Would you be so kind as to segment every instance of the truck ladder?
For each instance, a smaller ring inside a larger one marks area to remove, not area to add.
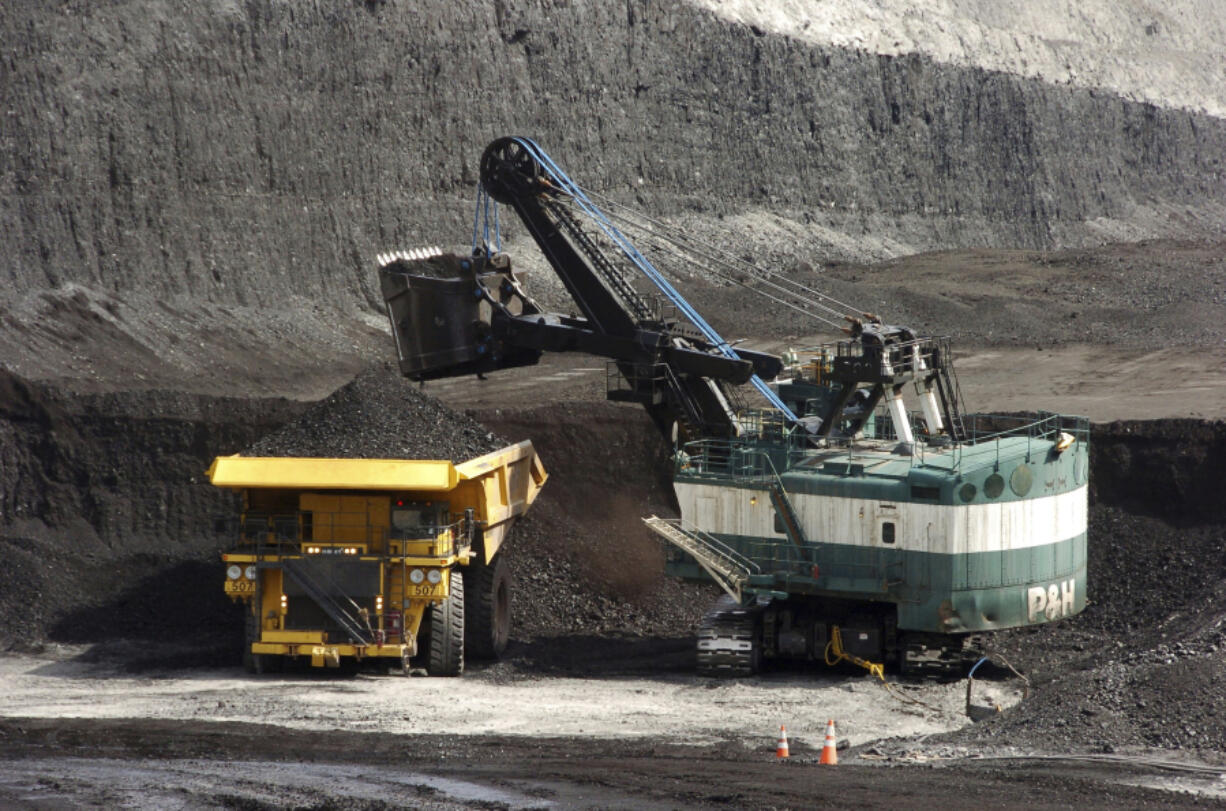
[[[743,590],[751,575],[760,572],[760,566],[712,536],[695,528],[685,528],[680,519],[666,519],[653,516],[642,520],[650,529],[678,548],[692,556],[722,589],[738,602],[742,601]]]
[[[311,599],[315,601],[326,614],[339,625],[352,641],[367,645],[373,644],[368,636],[361,620],[350,613],[334,594],[318,582],[312,575],[310,563],[304,559],[285,558],[280,561],[283,571],[299,584]],[[360,613],[357,604],[343,595],[339,595],[348,601]]]

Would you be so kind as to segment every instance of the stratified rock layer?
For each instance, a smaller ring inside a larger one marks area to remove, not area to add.
[[[463,242],[471,227],[471,196],[483,147],[497,135],[532,135],[581,182],[667,214],[688,208],[711,216],[749,207],[776,211],[805,224],[816,251],[874,257],[955,246],[1042,247],[1153,235],[1219,233],[1226,209],[1221,157],[1226,151],[1226,120],[1131,102],[1107,93],[941,63],[916,55],[893,57],[787,39],[680,4],[439,3],[422,10],[414,4],[370,3],[311,7],[289,2],[169,2],[77,7],[11,3],[0,9],[3,120],[0,133],[0,240],[11,247],[0,264],[5,299],[70,282],[105,291],[278,309],[296,295],[332,308],[379,303],[370,261],[378,249]]]

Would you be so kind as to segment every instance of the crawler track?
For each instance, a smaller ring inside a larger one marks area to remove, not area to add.
[[[697,670],[702,675],[728,677],[752,675],[760,670],[762,658],[760,620],[761,608],[756,606],[744,607],[728,595],[722,595],[700,622],[697,635]]]

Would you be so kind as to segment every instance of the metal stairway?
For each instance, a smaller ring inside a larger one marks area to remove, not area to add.
[[[302,558],[282,558],[281,567],[331,619],[337,623],[353,642],[369,645],[374,643],[361,618],[361,610],[352,600],[342,594],[333,594],[312,575],[310,562]],[[343,597],[359,615],[355,617],[336,597]]]
[[[642,520],[650,529],[675,546],[693,557],[726,593],[739,602],[742,600],[743,591],[751,575],[760,573],[760,566],[712,536],[697,529],[684,527],[680,519],[666,519],[653,516]]]
[[[956,442],[966,441],[968,438],[962,415],[965,409],[962,395],[953,366],[952,353],[947,345],[943,345],[938,355],[933,353],[938,361],[936,380],[938,394],[944,406],[948,423],[947,430],[951,438]]]
[[[784,489],[781,481],[776,476],[776,480],[769,488],[770,500],[780,518],[788,538],[799,549],[803,551],[806,547],[805,537],[794,508]]]
[[[764,460],[769,471],[768,492],[770,501],[782,525],[786,535],[795,548],[800,561],[807,565],[816,564],[814,557],[817,551],[808,545],[799,517],[784,486],[783,480],[769,455],[761,453],[760,458]]]

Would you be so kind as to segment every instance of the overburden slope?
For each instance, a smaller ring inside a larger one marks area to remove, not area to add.
[[[0,10],[0,108],[0,240],[9,247],[0,263],[0,346],[24,376],[90,378],[87,361],[100,352],[132,356],[128,375],[147,374],[156,361],[219,379],[244,361],[197,350],[219,335],[228,346],[321,346],[332,359],[353,355],[365,322],[380,305],[370,258],[380,249],[466,242],[480,151],[494,136],[531,134],[583,183],[659,215],[687,215],[698,233],[722,216],[753,210],[795,225],[796,250],[812,258],[885,258],[929,249],[980,246],[1034,249],[1156,236],[1219,237],[1226,212],[1221,156],[1226,153],[1226,120],[1136,101],[1103,91],[933,59],[920,53],[886,55],[774,33],[685,4],[506,2],[305,4],[265,0],[246,3],[126,2],[106,4],[5,4]]]

